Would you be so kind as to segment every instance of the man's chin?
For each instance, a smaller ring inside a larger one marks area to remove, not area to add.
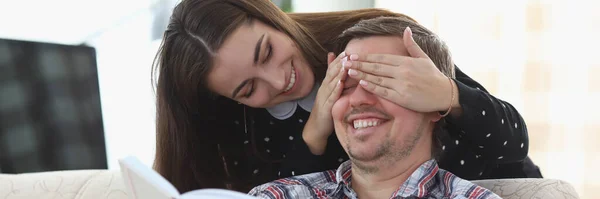
[[[349,150],[349,157],[354,161],[356,161],[364,163],[374,162],[379,159],[384,155],[382,154],[377,154],[375,150],[369,151],[360,151],[358,150],[355,152],[351,150],[350,152]]]
[[[358,155],[358,156],[354,155],[350,155],[350,159],[353,166],[355,168],[359,171],[370,173],[376,172],[381,165],[379,163],[382,161],[379,161],[380,157],[372,156],[374,155],[368,156],[362,156]]]

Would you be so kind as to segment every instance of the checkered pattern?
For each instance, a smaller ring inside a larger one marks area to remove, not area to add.
[[[94,48],[79,46],[70,46],[9,40],[0,40],[0,167],[4,173],[16,173],[57,170],[80,169],[102,169],[107,167],[96,65]]]
[[[307,198],[340,199],[357,199],[359,195],[351,188],[352,178],[351,179],[352,172],[351,163],[350,160],[341,164],[339,168],[335,171],[332,170],[328,171],[286,178],[262,185],[251,190],[248,194],[262,198],[277,199]],[[499,196],[484,188],[457,177],[451,173],[439,168],[435,160],[432,159],[424,163],[414,171],[408,179],[392,194],[390,198],[465,198],[480,199],[487,198],[500,198]]]

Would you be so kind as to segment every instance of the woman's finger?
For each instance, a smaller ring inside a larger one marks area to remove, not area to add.
[[[407,50],[411,57],[418,58],[429,58],[428,56],[420,47],[414,40],[412,32],[410,28],[411,27],[406,27],[404,31],[403,42]]]
[[[376,63],[385,64],[395,66],[400,66],[405,64],[415,59],[409,56],[396,55],[392,54],[368,54],[364,55],[352,54],[352,55],[348,57],[351,57],[351,61],[358,61]]]
[[[329,82],[335,76],[336,76],[342,66],[341,65],[341,60],[346,57],[346,56],[345,52],[341,52],[329,65],[328,63],[328,68],[325,79],[326,81],[324,82]]]
[[[355,61],[349,61],[345,63],[344,67],[346,68],[353,69],[375,75],[387,77],[394,77],[394,74],[398,71],[398,67],[396,66],[386,64],[376,63],[367,62]]]
[[[331,52],[330,51],[327,55],[327,63],[330,64],[332,63],[330,62],[333,62],[335,58],[335,55]]]
[[[345,80],[347,76],[347,69],[343,68],[340,68],[340,70],[338,74],[330,81],[329,86],[329,87],[332,92],[335,88],[338,81],[339,82],[343,83]]]
[[[339,98],[340,97],[343,86],[343,82],[339,81],[337,81],[334,88],[328,97],[325,105],[328,110],[330,110],[333,105]]]
[[[365,80],[359,80],[359,85],[368,91],[375,94],[392,102],[403,102],[399,93],[392,89],[384,87],[381,86]]]
[[[388,77],[384,77],[376,75],[373,75],[363,72],[353,69],[349,69],[347,74],[352,78],[354,79],[361,80],[366,80],[366,81],[374,83],[380,86],[388,88],[392,88],[395,84],[391,82],[398,82],[393,80],[395,79]]]

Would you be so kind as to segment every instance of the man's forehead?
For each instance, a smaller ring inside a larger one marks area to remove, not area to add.
[[[346,46],[345,52],[348,54],[387,54],[404,55],[408,55],[407,51],[400,36],[371,36],[358,39],[352,39]]]

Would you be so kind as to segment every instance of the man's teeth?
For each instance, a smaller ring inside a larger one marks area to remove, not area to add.
[[[292,65],[292,72],[289,84],[288,85],[285,89],[284,92],[286,92],[290,90],[294,85],[296,80],[296,74],[295,69]]]
[[[353,123],[355,129],[359,129],[364,128],[376,126],[380,124],[381,122],[377,120],[355,120]]]

